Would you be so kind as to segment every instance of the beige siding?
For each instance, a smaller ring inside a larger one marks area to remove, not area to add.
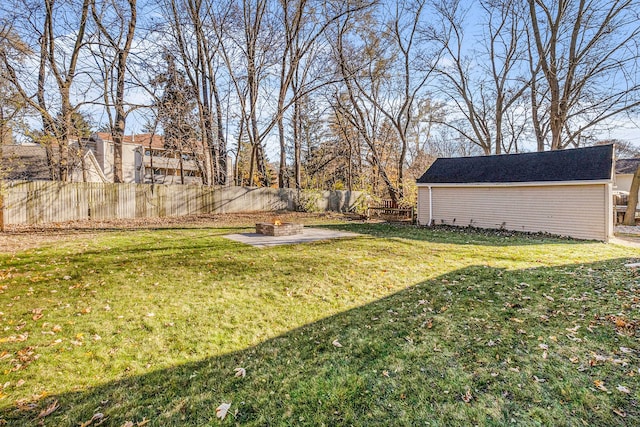
[[[429,188],[425,187],[418,187],[417,213],[417,221],[419,225],[430,225],[429,220],[430,216],[429,207],[430,200],[429,199]]]
[[[432,187],[432,205],[433,220],[436,225],[442,224],[488,228],[504,228],[510,230],[529,232],[543,232],[583,239],[609,240],[612,225],[611,184],[594,184],[592,185],[506,186],[492,187],[488,186],[466,187],[462,186],[442,187]],[[418,213],[418,223],[426,225],[429,221],[429,189],[422,186],[419,190]]]

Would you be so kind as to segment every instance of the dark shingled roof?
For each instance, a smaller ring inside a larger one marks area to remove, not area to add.
[[[500,183],[605,180],[611,179],[613,163],[613,145],[604,145],[585,148],[516,154],[455,158],[439,158],[432,165],[416,182],[420,183]]]
[[[628,159],[616,159],[616,165],[615,169],[617,174],[634,174],[637,169],[640,165],[640,158],[632,158]]]

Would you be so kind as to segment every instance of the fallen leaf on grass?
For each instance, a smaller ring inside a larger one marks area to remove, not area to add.
[[[626,412],[620,409],[613,409],[613,412],[619,416],[623,418],[625,418],[627,416]]]
[[[150,422],[150,420],[147,420],[146,417],[142,419],[144,420],[135,423],[131,421],[128,421],[124,423],[121,427],[140,427],[144,426]],[[100,424],[96,424],[96,426],[98,425]],[[102,422],[101,420],[100,425]]]
[[[26,333],[16,336],[11,336],[4,338],[0,338],[0,343],[9,342],[9,343],[16,342],[22,342],[27,340],[28,338],[28,333]]]
[[[94,426],[98,426],[105,422],[106,420],[104,414],[100,413],[95,413],[89,420],[80,424],[80,427],[87,427],[92,425]],[[96,424],[92,423],[96,422]]]
[[[235,377],[240,377],[244,378],[246,376],[246,372],[245,368],[239,367],[234,369],[235,375]]]
[[[538,376],[534,375],[533,378],[535,382],[540,383],[546,382],[546,379],[537,377]]]
[[[343,347],[341,343],[340,343],[337,339],[332,342],[332,345],[338,348],[339,348]]]
[[[37,417],[38,418],[43,418],[49,415],[59,408],[60,406],[57,400],[53,401],[48,407],[42,410]]]
[[[607,392],[608,390],[604,384],[605,383],[601,380],[594,380],[594,384],[599,390]]]
[[[462,398],[465,403],[469,403],[472,399],[473,397],[469,389],[468,389],[464,395],[463,394]]]
[[[627,387],[620,385],[619,385],[615,388],[619,391],[623,393],[629,394],[632,392]]]
[[[223,403],[219,406],[216,409],[216,417],[221,419],[219,420],[224,420],[231,405],[231,401],[230,403]]]
[[[32,320],[35,321],[36,321],[43,317],[43,309],[41,308],[37,308],[32,310],[32,315],[33,313]]]

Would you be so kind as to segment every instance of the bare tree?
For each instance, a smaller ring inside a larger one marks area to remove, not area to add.
[[[442,49],[432,47],[430,38],[421,30],[425,27],[426,1],[416,0],[409,2],[399,1],[389,4],[382,14],[384,18],[369,15],[363,18],[363,24],[352,28],[347,20],[343,21],[338,33],[336,48],[336,55],[348,97],[348,102],[341,96],[334,97],[341,111],[359,131],[368,149],[371,161],[385,183],[391,198],[396,201],[402,199],[408,147],[418,111],[419,104],[429,98],[428,87]],[[389,142],[396,146],[391,157],[385,155]],[[392,168],[384,164],[393,158]],[[377,31],[376,25],[381,25],[381,31]],[[360,45],[354,45],[354,38]]]
[[[122,147],[126,126],[126,119],[132,107],[127,108],[127,103],[125,99],[126,77],[128,70],[128,59],[134,39],[137,21],[137,0],[91,0],[91,10],[93,18],[98,30],[96,41],[98,45],[100,58],[105,66],[103,72],[103,97],[114,145],[114,182],[124,182],[122,159]]]
[[[197,89],[197,102],[202,138],[202,144],[208,153],[210,174],[209,184],[224,184],[232,177],[227,177],[227,142],[224,131],[225,125],[223,118],[222,100],[218,83],[218,76],[221,60],[218,55],[219,45],[223,41],[222,29],[217,26],[227,20],[231,9],[222,4],[219,10],[214,7],[217,3],[209,0],[165,0],[165,15],[167,19],[167,32],[170,36],[172,47],[177,52],[176,56],[192,86]]]
[[[537,86],[547,86],[532,92],[534,105],[543,106],[549,113],[548,123],[550,139],[543,141],[552,149],[562,149],[570,145],[577,146],[585,135],[599,126],[637,108],[640,104],[640,83],[638,65],[640,50],[638,39],[640,35],[640,4],[635,0],[581,0],[577,1],[559,0],[548,1],[538,0],[528,0],[530,35],[535,45],[532,55],[533,64],[531,68],[534,75],[539,66],[542,79],[534,79]],[[540,138],[546,137],[547,133],[544,129],[537,129],[540,150]]]
[[[22,99],[39,114],[42,122],[42,141],[46,146],[50,163],[53,157],[53,145],[57,146],[59,151],[59,160],[56,168],[52,168],[52,177],[66,182],[69,177],[69,142],[73,135],[72,115],[78,109],[78,103],[74,103],[71,92],[77,74],[80,55],[85,49],[85,33],[88,19],[90,0],[70,1],[61,5],[52,0],[37,2],[29,0],[6,1],[3,6],[5,15],[14,23],[14,29],[38,56],[39,62],[36,81],[32,81],[26,75],[21,75],[21,71],[6,53],[0,51],[0,59],[4,64],[8,80]],[[55,108],[60,112],[57,116],[54,112]]]
[[[447,117],[443,124],[452,128],[470,142],[480,147],[486,154],[507,152],[517,147],[517,140],[524,132],[526,120],[513,121],[515,110],[522,110],[524,97],[530,82],[523,67],[526,63],[526,49],[522,42],[525,37],[525,30],[516,0],[481,1],[478,5],[463,4],[458,0],[446,0],[436,5],[441,18],[440,26],[433,35],[442,43],[447,54],[445,64],[450,64],[439,68],[445,82],[443,91],[464,119],[457,121]],[[475,48],[469,48],[469,40],[465,40],[465,29],[469,26],[469,13],[482,22],[482,36],[472,41]]]
[[[13,128],[17,125],[16,121],[26,112],[25,103],[20,97],[11,83],[6,69],[3,63],[0,61],[0,159],[2,156],[2,145],[13,143]],[[12,58],[15,63],[24,65],[27,55],[31,53],[29,48],[12,29],[10,23],[0,20],[0,55],[5,55]]]
[[[335,80],[336,72],[328,67],[330,61],[322,54],[329,50],[330,39],[323,37],[334,22],[348,14],[354,14],[370,8],[371,4],[367,2],[354,3],[348,2],[323,2],[312,0],[280,0],[281,13],[280,18],[284,32],[279,52],[279,87],[276,116],[280,148],[279,184],[281,188],[287,186],[287,150],[284,121],[287,110],[293,105],[292,123],[293,157],[293,173],[296,188],[301,189],[301,159],[300,126],[301,102],[305,102],[312,93]]]

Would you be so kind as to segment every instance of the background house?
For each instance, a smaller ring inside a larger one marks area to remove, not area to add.
[[[148,134],[124,135],[122,150],[123,181],[128,183],[182,184],[184,178],[184,184],[203,184],[203,175],[210,174],[209,168],[208,153],[199,146],[191,147],[187,149],[177,150],[165,149],[164,136]],[[94,152],[95,156],[107,179],[113,182],[114,172],[113,160],[114,144],[112,135],[108,133],[95,133],[90,137],[87,147]]]
[[[615,177],[613,191],[629,194],[628,193],[630,189],[632,180],[636,170],[640,165],[640,158],[631,158],[627,159],[617,159],[615,165]],[[639,201],[638,205],[640,206],[640,193],[639,196]]]
[[[53,157],[49,160],[45,146],[38,144],[11,144],[2,146],[2,165],[0,171],[0,178],[10,180],[25,180],[30,181],[51,180],[55,173],[51,165],[58,164],[58,151],[56,147],[52,147],[49,155]],[[79,147],[76,140],[69,151],[69,163],[70,167],[69,178],[70,182],[108,182],[93,152],[86,148]]]
[[[190,184],[203,185],[203,175],[210,174],[207,152],[197,147],[181,150],[165,149],[164,138],[158,135],[143,134],[125,136],[122,148],[123,179],[125,183]],[[114,167],[113,162],[114,144],[112,136],[107,133],[95,133],[89,139],[71,140],[69,154],[70,174],[68,179],[72,182],[114,182]],[[45,145],[35,144],[10,144],[1,146],[2,165],[0,167],[0,178],[11,180],[52,180],[55,175],[55,167],[58,163],[59,150],[57,146],[51,146],[48,154]]]
[[[418,223],[424,225],[443,224],[512,230],[527,232],[543,232],[583,239],[608,240],[613,232],[613,144],[579,149],[491,156],[437,159],[418,181]]]

